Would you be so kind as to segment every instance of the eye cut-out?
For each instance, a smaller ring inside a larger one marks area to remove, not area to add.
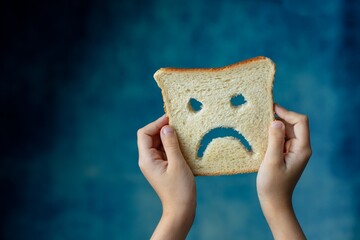
[[[201,110],[202,108],[202,103],[197,100],[193,98],[190,98],[188,105],[189,109],[194,112],[197,112]]]
[[[234,95],[230,100],[232,106],[237,107],[238,107],[246,103],[246,101],[243,95],[241,94],[237,94],[239,95]]]

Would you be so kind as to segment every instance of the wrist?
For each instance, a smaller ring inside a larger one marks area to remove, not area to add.
[[[279,212],[286,211],[284,212],[293,211],[292,199],[291,196],[287,196],[279,197],[281,196],[273,197],[260,197],[259,195],[259,199],[261,207],[264,212]]]
[[[173,226],[175,227],[179,227],[190,228],[193,223],[195,216],[195,211],[187,211],[179,212],[181,211],[177,211],[175,212],[163,212],[161,219],[162,221],[167,222]]]
[[[196,211],[196,202],[192,203],[190,203],[185,206],[180,205],[176,206],[163,206],[163,209],[162,218],[167,219],[174,222],[183,222],[181,223],[187,222],[191,222],[191,225],[194,219]]]
[[[179,199],[175,202],[173,198],[172,200],[161,199],[163,210],[163,216],[170,216],[180,218],[184,217],[193,216],[195,215],[197,202],[196,201],[196,196],[194,193],[193,196],[185,199]]]
[[[163,209],[163,213],[159,223],[151,239],[172,239],[176,240],[185,239],[193,223],[195,216],[195,209],[191,210],[174,209]]]
[[[281,203],[277,204],[274,204],[270,202],[266,202],[268,203],[261,203],[261,206],[263,213],[269,224],[274,223],[278,223],[284,220],[285,219],[287,219],[295,217],[295,213],[291,201],[290,203],[286,202]]]
[[[261,208],[275,239],[306,239],[306,238],[296,217],[293,207],[292,203],[291,198],[286,200],[278,201],[261,201]]]

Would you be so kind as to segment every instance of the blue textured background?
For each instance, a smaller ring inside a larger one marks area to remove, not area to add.
[[[159,200],[140,172],[137,165],[136,130],[163,114],[161,93],[151,75],[160,67],[218,67],[259,55],[271,57],[277,65],[274,93],[275,101],[290,109],[306,114],[310,117],[313,152],[312,158],[294,194],[294,204],[299,219],[309,239],[360,239],[360,181],[359,177],[360,91],[360,3],[354,0],[302,1],[298,0],[186,1],[153,0],[149,1],[84,1],[10,1],[1,3],[0,128],[0,201],[1,239],[145,239],[150,236],[162,212]],[[197,178],[198,206],[196,220],[187,239],[271,239],[271,235],[260,209],[255,188],[256,174]]]

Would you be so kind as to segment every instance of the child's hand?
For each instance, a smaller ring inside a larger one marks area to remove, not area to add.
[[[311,155],[310,138],[308,120],[306,116],[293,112],[289,111],[275,104],[275,112],[283,121],[274,121],[269,129],[269,141],[266,154],[257,176],[257,190],[262,209],[273,233],[276,239],[304,239],[305,237],[296,219],[292,206],[292,194],[295,187]]]
[[[153,235],[153,238],[160,239],[164,237],[168,239],[185,239],[194,219],[196,206],[196,187],[194,177],[192,172],[184,159],[180,149],[176,134],[173,128],[169,126],[167,117],[165,115],[157,120],[138,130],[139,167],[146,178],[158,195],[162,203],[163,209],[163,213],[162,218],[158,226]]]

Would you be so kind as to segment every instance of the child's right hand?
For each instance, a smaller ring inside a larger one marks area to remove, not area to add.
[[[292,193],[311,155],[310,137],[308,119],[306,116],[293,112],[289,111],[275,104],[275,112],[283,121],[274,121],[269,129],[269,140],[266,154],[258,172],[257,179],[257,187],[258,195],[262,209],[271,229],[275,239],[306,239],[295,216],[292,205]]]

